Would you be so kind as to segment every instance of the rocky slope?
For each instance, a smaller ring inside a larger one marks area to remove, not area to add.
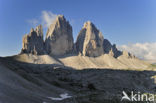
[[[96,69],[74,70],[68,67],[61,67],[57,65],[42,64],[38,64],[22,62],[17,61],[11,57],[5,58],[0,58],[0,102],[3,103],[121,103],[122,91],[129,93],[133,91],[144,93],[156,93],[154,80],[155,72],[153,71],[124,71],[120,70],[102,69]],[[62,99],[61,95],[65,95],[63,99]],[[71,97],[69,98],[65,98],[66,97]]]
[[[147,68],[151,65],[150,64],[140,60],[136,58],[131,58],[124,55],[119,56],[118,58],[114,58],[114,57],[108,54],[104,54],[104,55],[96,57],[95,59],[95,57],[79,56],[74,55],[72,56],[60,57],[59,60],[60,61],[64,64],[63,65],[74,68],[75,69],[84,69],[89,68],[104,69],[102,68],[116,69],[129,70],[127,69],[134,70],[150,70],[150,68]]]
[[[101,56],[95,57],[82,56],[72,55],[68,55],[56,57],[54,57],[47,55],[40,55],[24,54],[20,54],[22,55],[17,55],[10,57],[17,61],[27,63],[45,65],[56,65],[62,67],[66,66],[72,68],[80,70],[85,69],[91,68],[98,69],[108,68],[109,69],[114,69],[131,70],[151,70],[151,68],[149,68],[150,64],[146,62],[140,60],[136,58],[130,58],[128,54],[128,58],[126,55],[122,55],[116,58],[115,58],[109,54],[105,54]]]

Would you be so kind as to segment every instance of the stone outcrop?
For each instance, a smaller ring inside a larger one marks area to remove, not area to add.
[[[94,57],[102,55],[104,53],[103,48],[103,41],[104,39],[102,33],[96,28],[94,24],[89,21],[85,23],[77,38],[76,44],[76,48],[78,52],[79,52],[83,55],[85,56],[89,56]]]
[[[105,53],[110,55],[116,58],[120,56],[121,54],[122,56],[122,52],[117,49],[115,44],[112,45],[107,39],[104,39],[103,46],[104,51]]]
[[[127,58],[136,58],[134,55],[126,51],[122,51],[122,56],[126,57]]]
[[[134,55],[126,51],[122,51],[118,50],[115,44],[112,45],[107,39],[104,39],[103,45],[104,53],[108,54],[116,58],[120,56],[123,56],[127,58],[136,58]]]
[[[39,25],[39,27],[38,25],[34,31],[33,27],[28,35],[27,33],[23,38],[23,41],[21,53],[29,53],[37,55],[40,55],[45,54],[44,44],[43,37],[43,30],[41,25]]]
[[[108,54],[112,49],[112,44],[106,39],[104,39],[103,44],[103,46],[104,52]]]
[[[63,55],[72,51],[73,47],[73,41],[72,28],[68,21],[65,21],[67,20],[63,17],[65,16],[60,15],[58,16],[57,16],[55,21],[52,23],[48,29],[46,36],[45,45],[46,50],[48,54],[53,55]]]
[[[75,44],[74,46],[74,42],[72,32],[72,28],[68,21],[67,22],[63,15],[58,15],[55,20],[50,26],[48,29],[45,40],[44,42],[43,37],[43,30],[41,25],[37,26],[34,31],[33,27],[28,35],[27,33],[23,38],[23,41],[21,53],[30,53],[36,55],[41,55],[45,54],[52,55],[64,55],[70,53],[77,53],[82,56],[86,56],[95,57],[100,56],[104,54],[108,54],[116,58],[120,57],[118,56],[123,56],[127,58],[135,58],[135,56],[125,51],[119,51],[114,43],[113,46],[106,38],[105,40],[101,32],[96,28],[94,24],[89,21],[85,23],[83,27],[79,33]]]

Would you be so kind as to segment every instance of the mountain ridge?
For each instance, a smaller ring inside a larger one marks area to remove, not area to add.
[[[32,28],[31,27],[30,33],[25,35],[23,38],[23,44],[22,48],[21,53],[30,53],[36,55],[41,55],[45,54],[52,55],[62,55],[70,53],[74,51],[76,53],[80,53],[85,56],[91,56],[96,57],[106,53],[107,54],[113,52],[112,56],[117,57],[123,54],[122,51],[120,51],[117,49],[115,44],[112,45],[109,40],[104,38],[102,33],[98,30],[94,24],[90,21],[85,22],[77,37],[76,42],[74,43],[72,31],[72,27],[69,23],[69,21],[67,21],[63,15],[58,15],[56,18],[49,27],[47,31],[45,41],[43,38],[43,30],[42,25],[37,26],[35,30]],[[95,51],[100,48],[100,53],[94,53],[94,55],[92,55],[86,54],[95,50]],[[62,53],[52,53],[56,48],[56,52],[65,51]],[[88,50],[89,48],[93,50]],[[38,49],[42,49],[40,50],[36,50]],[[40,48],[39,47],[38,45],[40,45]],[[83,44],[82,42],[83,40]]]
[[[149,64],[144,62],[140,60],[132,54],[126,51],[122,51],[118,50],[115,44],[112,45],[110,41],[103,36],[103,35],[97,27],[90,21],[85,22],[77,37],[75,44],[74,42],[72,30],[72,27],[69,22],[70,21],[67,21],[63,15],[58,15],[56,18],[49,27],[47,31],[45,41],[43,38],[43,29],[41,25],[37,26],[35,30],[31,29],[30,33],[23,37],[23,45],[21,54],[16,57],[25,58],[29,59],[25,62],[28,62],[28,60],[33,61],[36,63],[33,57],[37,58],[40,61],[45,61],[41,64],[47,63],[47,58],[49,64],[54,64],[53,60],[57,61],[62,65],[67,66],[78,69],[91,68],[111,68],[122,69],[127,68],[140,69],[140,68],[144,69],[149,67]],[[21,61],[23,60],[21,59],[17,59]],[[50,63],[49,60],[52,60]],[[28,55],[31,54],[33,55]],[[51,58],[53,59],[48,59]]]

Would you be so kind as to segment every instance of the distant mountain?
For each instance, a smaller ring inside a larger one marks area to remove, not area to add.
[[[115,44],[112,45],[109,40],[106,39],[93,23],[89,21],[85,23],[78,35],[76,42],[74,43],[72,31],[72,27],[63,15],[59,15],[54,22],[53,21],[48,29],[45,40],[43,38],[43,30],[41,25],[37,26],[35,29],[31,29],[29,34],[27,34],[23,37],[23,41],[21,53],[17,55],[8,57],[0,57],[0,103],[120,103],[121,101],[123,91],[129,94],[132,91],[142,93],[155,93],[155,82],[156,78],[154,70],[155,70],[156,66],[138,59],[134,55],[129,53],[126,51],[120,51],[117,49]]]
[[[118,50],[117,49],[115,43],[113,46],[106,38],[105,40],[102,34],[96,27],[93,23],[89,21],[85,23],[83,27],[78,35],[75,45],[73,41],[73,39],[72,28],[68,21],[67,22],[65,18],[63,15],[59,15],[55,18],[57,19],[53,22],[52,23],[48,29],[45,40],[43,40],[43,32],[42,27],[40,24],[38,27],[37,26],[35,30],[32,28],[29,34],[26,34],[23,38],[23,45],[21,54],[22,53],[30,53],[36,55],[41,55],[45,54],[52,55],[58,55],[56,56],[63,55],[73,53],[77,54],[80,53],[84,56],[95,57],[100,56],[104,54],[110,54],[115,57],[117,57],[121,55],[124,55],[124,53]],[[132,58],[135,58],[132,54],[128,53],[128,56]]]
[[[126,51],[120,51],[117,49],[115,44],[112,45],[109,40],[105,39],[102,34],[91,21],[89,21],[85,22],[77,37],[77,39],[75,43],[74,43],[72,31],[72,27],[63,15],[58,15],[55,20],[50,26],[48,29],[45,40],[43,40],[43,32],[42,27],[41,25],[37,26],[35,30],[32,28],[29,34],[25,35],[23,38],[23,46],[21,51],[21,56],[17,56],[17,57],[21,57],[25,55],[22,55],[22,54],[27,54],[29,58],[30,57],[29,53],[30,54],[38,56],[47,55],[52,58],[53,56],[59,60],[58,62],[62,64],[62,65],[71,66],[71,67],[80,69],[87,68],[121,68],[119,69],[128,68],[141,68],[146,69],[149,65],[149,64],[142,61],[137,58],[132,54],[131,54]],[[48,61],[43,59],[40,61]],[[52,61],[50,64],[53,63]]]

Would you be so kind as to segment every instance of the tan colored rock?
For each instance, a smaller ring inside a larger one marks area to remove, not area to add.
[[[31,29],[29,34],[27,34],[23,37],[23,41],[21,53],[29,53],[37,55],[41,55],[46,53],[44,47],[43,34],[43,30],[41,25],[40,25],[34,30],[33,28]]]
[[[102,33],[96,28],[94,24],[89,21],[85,23],[77,38],[76,45],[77,52],[81,52],[83,54],[81,55],[94,57],[102,55],[104,53],[103,48],[103,41],[104,39]]]
[[[112,49],[109,51],[109,55],[113,57],[114,57],[114,53]]]
[[[60,15],[58,16],[57,16],[56,20],[52,23],[48,29],[46,36],[45,44],[47,53],[51,55],[63,55],[70,52],[71,50],[72,52],[73,46],[73,41],[72,28],[68,21],[65,21],[67,20],[63,17],[65,16]]]
[[[122,51],[122,56],[126,57],[127,58],[136,58],[134,55],[126,51]]]

